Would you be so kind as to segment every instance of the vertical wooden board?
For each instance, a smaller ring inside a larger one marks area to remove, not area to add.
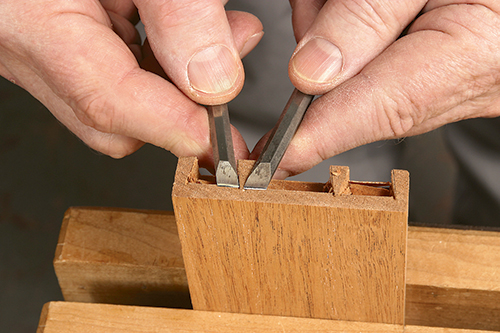
[[[282,190],[246,191],[219,187],[179,178],[181,174],[193,176],[192,169],[180,169],[174,185],[173,200],[193,306],[198,310],[204,310],[376,322],[399,324],[404,323],[404,310],[407,216],[407,197],[398,201],[393,197],[371,197],[345,196],[339,198],[327,193]]]

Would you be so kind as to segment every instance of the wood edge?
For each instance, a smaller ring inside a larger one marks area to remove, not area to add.
[[[148,313],[148,317],[154,314],[160,324],[175,321],[189,321],[193,324],[189,331],[202,332],[218,332],[219,328],[225,328],[229,325],[232,329],[244,329],[248,324],[263,328],[254,332],[288,331],[285,327],[291,328],[298,324],[300,328],[312,326],[315,333],[320,331],[315,327],[320,327],[322,331],[342,332],[346,331],[367,332],[384,332],[403,333],[403,325],[396,324],[350,321],[295,317],[223,312],[143,306],[97,303],[56,301],[47,303],[55,318],[69,310],[76,324],[80,313],[85,317],[95,308],[102,312],[110,312],[118,318],[125,316],[129,318],[134,314],[138,316]],[[90,328],[90,324],[79,325],[80,330],[74,332],[88,332],[85,328]],[[185,328],[171,327],[172,332],[185,332]],[[207,330],[207,322],[212,322],[221,326],[212,326]],[[135,321],[138,326],[142,320],[138,317]],[[43,324],[47,323],[47,315]],[[145,331],[149,331],[149,326]]]
[[[500,238],[500,231],[496,230],[478,230],[470,229],[454,228],[452,224],[450,227],[444,228],[440,226],[428,226],[410,225],[409,228],[413,233],[430,233],[434,234],[439,233],[448,235],[467,236],[491,237]]]
[[[73,206],[69,208],[66,212],[71,211],[73,217],[81,212],[87,211],[104,212],[127,213],[147,214],[166,215],[174,215],[172,211],[145,209],[130,208],[114,207],[90,206]]]
[[[68,226],[72,217],[72,213],[74,212],[75,208],[71,207],[66,210],[66,211],[64,215],[60,231],[53,261],[53,265],[55,265],[57,261],[61,260],[66,236],[68,230]]]
[[[94,265],[100,267],[104,266],[108,268],[112,267],[123,268],[129,267],[132,268],[152,268],[164,270],[166,269],[171,270],[178,270],[185,271],[185,265],[180,266],[164,265],[166,266],[150,265],[139,264],[125,263],[117,263],[99,262],[88,260],[90,261],[74,259],[69,258],[71,259],[58,260],[55,266],[59,267],[63,267],[71,265],[83,265],[81,264],[90,265]],[[57,270],[55,275],[58,275]]]
[[[318,206],[329,206],[333,208],[345,208],[375,210],[398,212],[408,215],[408,172],[401,170],[394,171],[395,188],[398,192],[399,200],[392,196],[352,195],[333,196],[325,190],[322,183],[308,183],[304,182],[272,180],[267,190],[263,191],[219,187],[214,184],[198,181],[199,174],[198,163],[195,157],[179,158],[172,194],[172,198],[175,208],[177,199],[189,198],[230,200],[272,203],[293,204],[300,202],[305,205]],[[242,160],[240,169],[247,169],[253,161],[246,162]],[[293,183],[298,183],[296,188]],[[319,187],[320,191],[316,191]],[[311,184],[321,185],[316,186]]]
[[[457,328],[435,327],[426,326],[410,325],[405,325],[404,328],[403,333],[460,333],[499,333],[499,331],[485,330],[465,329]]]
[[[199,170],[198,159],[195,157],[179,157],[177,167],[174,179],[174,190],[176,185],[186,185],[193,176],[199,175]]]
[[[45,330],[46,325],[48,320],[49,312],[51,305],[54,302],[48,302],[43,305],[39,321],[36,332],[39,333],[43,333]]]
[[[295,327],[302,328],[307,327],[316,328],[315,332],[324,331],[341,332],[348,331],[365,332],[422,333],[499,333],[499,331],[424,326],[371,323],[290,317],[242,314],[165,308],[123,305],[102,304],[98,303],[66,302],[57,301],[46,303],[43,308],[38,327],[36,333],[43,333],[46,327],[50,326],[50,316],[58,317],[66,312],[70,312],[74,321],[78,323],[79,313],[85,317],[95,308],[103,312],[110,311],[118,318],[114,320],[119,320],[123,316],[129,316],[133,314],[137,316],[136,322],[138,326],[144,319],[139,316],[146,314],[145,319],[154,314],[160,325],[163,320],[165,325],[168,321],[191,320],[193,331],[202,332],[208,321],[220,324],[222,328],[229,323],[234,329],[244,328],[246,324],[253,324],[257,327],[263,327],[259,332],[278,331],[286,331],[285,327]],[[74,332],[89,332],[91,323],[81,323]],[[185,328],[172,327],[173,332],[184,331]],[[218,331],[217,326],[211,326],[210,331]]]
[[[405,170],[395,169],[391,171],[391,179],[393,195],[395,200],[399,201],[406,206],[408,206],[409,188],[409,172]]]

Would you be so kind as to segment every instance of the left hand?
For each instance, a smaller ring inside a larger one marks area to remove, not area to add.
[[[225,0],[152,1],[148,0],[98,0],[78,1],[56,0],[33,0],[27,1],[1,0],[0,8],[0,75],[22,87],[43,103],[57,119],[92,148],[116,158],[130,154],[147,142],[164,148],[179,156],[197,156],[201,164],[209,167],[212,163],[207,110],[196,103],[211,104],[226,103],[237,95],[243,84],[244,73],[240,58],[250,51],[262,36],[262,23],[250,13],[225,11]],[[238,158],[247,158],[248,150],[241,135],[233,128],[235,153]],[[140,15],[148,35],[148,42],[144,48],[135,27]],[[167,74],[171,82],[157,75],[158,72]]]
[[[380,140],[405,137],[424,133],[446,124],[468,118],[500,116],[500,2],[493,0],[433,0],[427,1],[355,0],[317,1],[292,0],[294,30],[298,45],[290,61],[289,74],[293,84],[303,92],[322,96],[312,104],[281,163],[277,177],[282,178],[303,172],[330,157],[358,146]],[[261,142],[252,153],[253,157],[263,147]],[[399,38],[407,26],[407,35]]]

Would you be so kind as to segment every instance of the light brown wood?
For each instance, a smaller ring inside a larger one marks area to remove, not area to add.
[[[71,208],[65,213],[54,260],[54,266],[64,298],[68,300],[83,302],[101,302],[121,304],[148,305],[191,308],[182,254],[173,212],[146,211],[96,208]]]
[[[415,227],[414,227],[413,226],[408,247],[409,247],[408,264],[408,284],[419,285],[427,285],[465,289],[471,288],[479,290],[493,290],[500,291],[500,233],[496,232]],[[441,265],[435,265],[437,261]]]
[[[291,190],[296,182],[274,180],[266,191],[224,188],[198,182],[197,160],[193,158],[180,158],[173,189],[173,202],[193,306],[196,310],[203,310],[359,321],[399,324],[404,323],[404,307],[408,190],[408,173],[400,170],[393,171],[391,195],[378,196],[368,195],[334,195],[325,191]],[[346,185],[347,172],[339,172],[330,179],[332,189],[339,188],[338,182]],[[244,178],[244,171],[240,168],[239,175]]]
[[[496,232],[413,227],[409,230],[408,249],[407,280],[407,299],[406,322],[410,324],[462,328],[493,329],[500,330],[500,233]]]
[[[481,331],[411,326],[406,326],[374,323],[339,321],[330,320],[254,315],[183,310],[113,305],[64,302],[52,302],[46,304],[43,309],[37,333],[101,333],[128,332],[147,333],[151,332],[176,333],[216,333],[236,332],[245,333],[299,332],[362,333],[418,333],[422,332],[431,333],[476,333],[493,331]]]
[[[81,333],[144,332],[200,333],[205,332],[215,333],[238,332],[242,333],[259,332],[333,332],[357,333],[362,332],[402,332],[402,326],[371,323],[347,322],[338,322],[328,320],[252,315],[159,308],[63,302],[46,303],[37,333]]]
[[[189,302],[187,280],[183,266],[179,267],[182,262],[181,251],[174,216],[165,212],[124,210],[93,208],[72,208],[67,212],[61,232],[62,237],[54,263],[63,294],[67,301],[80,301],[143,305],[159,305],[171,307],[187,307]],[[416,325],[500,330],[500,260],[496,257],[500,251],[500,233],[415,227],[410,226],[408,236],[407,290],[406,301],[406,324]],[[136,253],[150,254],[151,248],[157,248],[172,256],[167,265],[156,262],[147,262],[147,257],[136,257],[135,261],[121,263],[122,258],[130,258]],[[109,233],[116,233],[120,239],[122,255],[104,260],[92,254],[113,253],[109,249]],[[144,228],[144,221],[154,221],[163,227],[155,229],[155,236],[146,241],[130,243]],[[106,222],[114,220],[116,216],[128,221],[126,229]],[[143,271],[141,281],[138,285],[137,271]],[[101,233],[101,224],[107,224],[108,231]],[[101,283],[106,275],[108,283]],[[461,249],[468,249],[465,254]]]

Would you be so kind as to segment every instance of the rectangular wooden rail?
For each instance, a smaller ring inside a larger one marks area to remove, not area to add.
[[[148,211],[96,208],[70,208],[65,215],[54,262],[54,266],[64,298],[68,301],[182,307],[190,307],[187,281],[175,219],[173,213]],[[411,227],[408,233],[406,324],[415,325],[493,330],[500,330],[500,233],[494,232]]]
[[[439,328],[408,325],[407,326],[386,324],[301,318],[241,314],[188,310],[182,310],[128,306],[63,302],[52,302],[45,305],[41,317],[37,333],[112,333],[117,332],[156,333],[160,332],[165,333],[231,333],[235,332],[244,333],[320,333],[421,333],[485,333],[490,331]]]

